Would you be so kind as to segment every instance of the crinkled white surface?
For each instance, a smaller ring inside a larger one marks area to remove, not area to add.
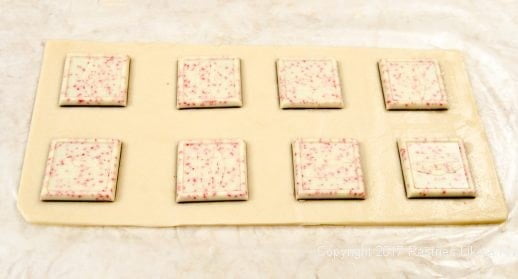
[[[464,277],[473,276],[509,277],[518,273],[518,216],[516,202],[518,198],[518,121],[517,117],[518,97],[518,3],[514,1],[387,1],[311,1],[173,1],[169,4],[164,1],[105,0],[70,3],[66,1],[4,1],[0,2],[0,195],[0,273],[9,278],[81,277],[130,277],[188,275],[203,275],[241,277],[301,277],[362,275],[399,277],[434,276]],[[160,229],[93,227],[58,227],[30,225],[22,219],[15,206],[17,187],[43,49],[43,41],[50,38],[81,39],[104,41],[160,41],[203,44],[333,45],[346,46],[421,48],[458,48],[467,54],[467,65],[481,116],[484,122],[510,212],[509,220],[505,224],[488,226],[440,227],[213,227]]]

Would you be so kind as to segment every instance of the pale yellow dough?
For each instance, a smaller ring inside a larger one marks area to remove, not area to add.
[[[319,225],[382,225],[469,224],[503,222],[507,216],[507,211],[482,123],[478,115],[461,54],[457,51],[313,47],[233,46],[185,46],[170,44],[104,43],[87,42],[49,41],[46,45],[21,177],[17,206],[26,220],[34,223],[80,225],[119,225],[165,227],[187,225]],[[39,198],[49,146],[52,139],[61,137],[116,138],[124,142],[119,170],[116,201],[111,203],[60,202],[41,202]],[[249,200],[241,202],[175,203],[176,150],[180,139],[239,138],[247,142],[247,155]],[[344,138],[356,138],[360,144],[361,163],[367,192],[365,200],[333,200],[297,201],[294,196],[291,142],[298,138]],[[468,161],[478,165],[471,170],[477,190],[477,197],[473,199],[407,199],[405,192],[396,142],[400,137],[454,137],[464,140]],[[79,51],[94,53],[122,53],[132,57],[127,107],[59,107],[58,102],[63,64],[67,53]],[[242,108],[181,110],[176,109],[176,65],[178,58],[186,56],[232,56],[241,58],[242,85],[244,102]],[[279,108],[275,62],[278,57],[312,57],[317,56],[333,57],[341,66],[340,77],[346,106],[342,109],[283,110]],[[439,111],[389,111],[385,109],[377,63],[381,58],[405,58],[430,57],[440,61],[450,109]]]

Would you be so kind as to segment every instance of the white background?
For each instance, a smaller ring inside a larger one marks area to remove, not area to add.
[[[516,139],[518,135],[518,1],[512,1],[267,1],[151,1],[105,0],[70,3],[66,1],[0,1],[0,277],[17,278],[71,277],[78,278],[105,277],[171,277],[175,275],[203,275],[237,277],[286,277],[377,276],[402,277],[433,276],[466,277],[477,276],[509,277],[518,273],[518,144]],[[45,39],[82,39],[100,41],[132,41],[147,42],[160,41],[189,44],[306,45],[421,48],[455,48],[466,52],[468,69],[478,106],[487,132],[510,213],[509,221],[501,225],[450,227],[242,227],[215,227],[158,229],[94,227],[90,228],[41,226],[26,224],[15,207],[17,188]]]

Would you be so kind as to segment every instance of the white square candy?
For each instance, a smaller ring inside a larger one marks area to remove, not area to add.
[[[465,149],[462,141],[458,139],[399,139],[398,144],[407,197],[411,198],[442,197],[475,197],[476,193],[466,155]]]
[[[66,58],[59,101],[60,106],[126,106],[127,100],[129,69],[130,58],[125,55],[69,54]]]
[[[341,108],[344,106],[342,97],[337,62],[332,59],[308,59],[284,58],[277,60],[277,67],[278,85],[280,104],[280,108]]]
[[[240,67],[240,62],[239,58],[212,57],[191,57],[179,59],[178,64],[177,99],[177,108],[184,108],[223,107],[242,107]]]
[[[121,141],[116,139],[58,139],[52,141],[47,162],[46,170],[40,197],[41,200],[94,201],[113,201],[115,197],[121,147]]]
[[[397,109],[447,109],[448,105],[447,96],[443,82],[442,76],[438,62],[434,59],[383,59],[378,62],[380,72],[386,109],[390,110]]]
[[[217,139],[215,140],[191,140],[181,141],[178,146],[176,200],[178,202],[206,201],[229,200],[248,200],[247,176],[246,153],[246,146],[244,141],[239,139]]]
[[[360,161],[359,146],[358,142],[353,139],[300,139],[292,142],[296,199],[365,199],[365,190],[362,170]]]

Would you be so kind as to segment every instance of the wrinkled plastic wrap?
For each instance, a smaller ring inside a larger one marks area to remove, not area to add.
[[[72,4],[67,2],[50,3],[33,1],[1,2],[0,41],[0,178],[0,273],[13,278],[36,277],[128,277],[188,275],[239,276],[283,277],[350,276],[365,274],[396,277],[437,276],[461,277],[480,276],[510,277],[518,272],[518,229],[516,201],[518,197],[518,121],[517,117],[518,97],[518,37],[518,3],[511,1],[484,1],[455,3],[451,1],[390,1],[389,5],[376,1],[325,1],[283,1],[258,1],[249,3],[233,1],[178,1],[167,4],[160,1],[98,0]],[[161,41],[206,44],[328,45],[415,48],[455,48],[466,52],[466,63],[481,116],[490,142],[509,210],[509,221],[500,225],[475,226],[405,227],[197,227],[164,229],[38,226],[25,223],[16,209],[16,194],[43,49],[43,41],[49,38],[83,39],[110,41]]]

